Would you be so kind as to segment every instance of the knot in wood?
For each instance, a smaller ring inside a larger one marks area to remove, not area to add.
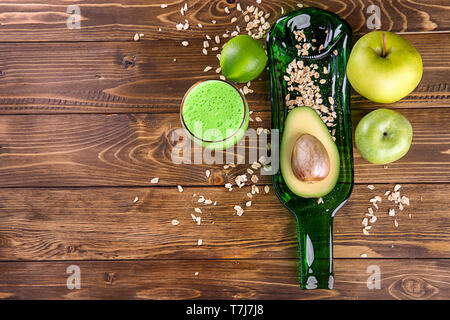
[[[122,61],[122,64],[125,69],[131,68],[135,66],[136,61],[136,57],[134,56],[125,56]]]

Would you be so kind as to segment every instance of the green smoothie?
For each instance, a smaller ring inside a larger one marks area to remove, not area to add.
[[[183,126],[193,140],[206,148],[217,149],[225,149],[232,146],[236,143],[243,137],[248,126],[249,117],[248,106],[244,97],[233,85],[221,80],[208,80],[197,83],[189,89],[184,98],[181,109],[181,118]]]

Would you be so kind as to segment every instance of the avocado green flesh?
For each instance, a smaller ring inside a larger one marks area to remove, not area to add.
[[[316,198],[324,196],[330,192],[336,185],[339,174],[340,162],[338,149],[329,132],[327,127],[315,110],[309,107],[298,107],[289,112],[285,123],[280,152],[280,167],[283,178],[290,190],[295,194],[301,197],[308,198]],[[298,179],[292,170],[291,161],[294,146],[298,138],[304,134],[310,134],[319,140],[325,148],[328,154],[330,161],[330,171],[327,177],[321,181],[311,182],[304,182]]]

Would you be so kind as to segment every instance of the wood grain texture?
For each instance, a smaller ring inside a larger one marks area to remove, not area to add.
[[[178,114],[127,114],[101,115],[6,115],[0,117],[0,187],[100,186],[150,186],[150,180],[154,177],[159,177],[161,186],[190,185],[194,186],[223,185],[229,181],[233,183],[236,176],[245,173],[249,165],[238,165],[225,171],[222,164],[207,164],[205,160],[199,164],[174,164],[173,159],[179,161],[179,151],[181,126]],[[408,154],[400,160],[385,167],[368,163],[354,149],[355,167],[355,179],[356,183],[437,182],[450,182],[450,125],[450,113],[442,109],[433,109],[406,109],[401,112],[411,121],[414,132],[413,144]],[[260,127],[269,128],[270,113],[266,112],[256,112],[253,117],[260,116],[263,122],[250,122],[250,127],[254,129]],[[264,149],[246,148],[246,164],[251,154],[257,160]],[[366,111],[353,111],[353,121],[355,125]],[[271,183],[271,176],[260,175],[260,184]],[[183,159],[195,161],[194,148],[190,153],[186,153]],[[207,180],[205,170],[213,170],[211,175]],[[209,153],[200,151],[200,156],[206,157]],[[226,155],[232,152],[226,152],[221,159],[225,160]]]
[[[23,189],[2,189],[0,196],[0,260],[18,261],[23,260],[94,260],[117,259],[232,259],[297,258],[297,231],[294,217],[281,204],[271,188],[269,194],[254,195],[251,207],[245,207],[245,202],[249,200],[245,194],[249,191],[247,187],[230,192],[224,188],[185,188],[182,194],[176,188],[151,188]],[[449,188],[448,184],[403,185],[402,193],[410,198],[411,206],[401,211],[397,209],[396,219],[400,225],[394,228],[394,218],[388,215],[389,208],[397,208],[382,195],[387,190],[392,190],[394,185],[376,185],[376,190],[370,191],[365,185],[357,185],[350,200],[337,214],[334,221],[334,258],[360,258],[362,253],[371,258],[450,258],[450,222],[448,216],[450,201],[447,196]],[[376,212],[378,219],[373,225],[369,236],[363,235],[361,223],[370,204],[369,200],[376,195],[383,196],[383,201]],[[217,202],[216,206],[197,203],[200,195]],[[237,204],[245,209],[244,216],[237,216],[233,207]],[[190,213],[203,218],[200,225],[193,221]],[[172,225],[172,219],[179,220],[179,225]],[[202,209],[202,213],[194,212],[195,207]],[[198,246],[198,239],[202,239],[203,244]]]
[[[218,78],[215,69],[220,65],[213,51],[207,57],[201,53],[203,40],[190,41],[189,47],[182,47],[181,41],[169,40],[159,41],[119,42],[67,43],[0,43],[0,113],[22,114],[35,113],[64,113],[178,112],[182,98],[188,88],[198,80]],[[412,108],[427,106],[444,107],[450,106],[450,87],[448,75],[450,62],[450,44],[449,33],[405,35],[423,56],[424,74],[422,81],[413,93],[389,107]],[[270,111],[270,89],[267,72],[265,70],[258,79],[253,82],[251,87],[256,93],[246,95],[252,110]],[[352,98],[352,108],[381,107],[353,93]],[[202,72],[206,66],[214,67],[210,72]],[[439,43],[439,51],[435,46]]]
[[[335,260],[335,290],[300,290],[297,281],[297,262],[291,259],[287,260],[269,259],[271,260],[208,260],[182,261],[178,260],[136,261],[131,264],[127,261],[81,262],[44,262],[0,263],[0,296],[9,299],[256,299],[398,299],[421,300],[426,299],[445,300],[450,298],[450,279],[447,271],[450,267],[450,260],[411,260],[407,263],[403,260],[361,259]],[[81,289],[68,290],[66,284],[68,276],[66,269],[72,264],[79,266],[81,273]],[[380,289],[367,289],[368,278],[377,266],[380,271]]]
[[[169,6],[164,9],[160,7],[161,1],[130,0],[120,0],[112,2],[108,0],[84,1],[64,1],[60,0],[42,1],[34,1],[32,5],[27,1],[8,0],[0,2],[0,25],[2,29],[0,36],[0,42],[49,41],[130,41],[136,32],[145,34],[147,39],[173,39],[200,38],[206,33],[223,33],[235,26],[229,22],[233,16],[239,17],[238,23],[243,27],[245,23],[242,16],[235,11],[236,4],[229,4],[224,0],[205,1],[201,0],[179,1],[165,1]],[[443,0],[428,1],[424,3],[410,0],[384,1],[353,0],[349,1],[331,1],[307,0],[301,2],[305,5],[317,7],[329,10],[338,14],[347,20],[355,32],[367,32],[366,20],[371,16],[367,11],[370,4],[377,4],[381,9],[381,29],[398,32],[450,31],[450,6]],[[286,0],[266,1],[258,5],[253,1],[241,0],[241,6],[255,5],[272,15],[269,21],[274,22],[281,14],[281,7],[286,13],[296,9],[298,1]],[[67,29],[67,21],[70,15],[67,11],[69,5],[76,5],[80,8],[81,18],[81,29]],[[191,27],[188,31],[176,31],[175,24],[189,20]],[[189,9],[184,16],[179,11],[185,2],[188,3]],[[224,7],[228,7],[232,10],[230,16],[225,13]],[[197,26],[198,22],[204,25],[201,29]],[[211,20],[216,20],[218,24],[213,24]]]
[[[424,76],[418,88],[407,97],[387,107],[398,109],[412,122],[414,133],[413,147],[404,158],[385,168],[367,163],[355,150],[355,187],[351,198],[334,219],[334,252],[335,290],[301,291],[298,286],[297,235],[294,217],[281,205],[271,188],[270,193],[257,195],[241,217],[234,214],[233,205],[245,205],[249,186],[228,192],[222,185],[247,171],[245,164],[226,170],[220,165],[172,164],[171,153],[180,140],[179,104],[186,90],[197,80],[218,77],[214,71],[218,64],[215,54],[202,55],[201,50],[205,34],[213,36],[235,28],[228,22],[237,12],[225,0],[151,1],[142,0],[47,1],[5,0],[0,5],[0,299],[450,299],[450,222],[448,218],[450,181],[450,85],[448,76],[450,59],[450,6],[446,0],[417,1],[411,0],[382,1],[354,0],[319,1],[307,0],[303,4],[331,10],[348,20],[357,38],[370,30],[366,28],[367,8],[371,3],[380,6],[382,29],[400,32],[421,52],[424,64]],[[369,199],[393,187],[395,183],[403,183],[402,192],[410,198],[411,206],[396,214],[398,228],[388,214],[391,204],[384,197],[369,236],[363,235],[361,222],[370,204]],[[266,70],[251,86],[256,92],[247,96],[251,109],[263,122],[251,122],[251,128],[270,127],[269,83]],[[364,114],[380,106],[352,92],[352,114],[354,127]],[[271,13],[270,21],[295,8],[297,0],[264,1],[260,6]],[[81,29],[68,30],[66,23],[68,5],[78,5],[82,11]],[[66,284],[70,264],[81,267],[81,290],[68,290]],[[380,267],[381,290],[368,290],[367,281],[372,267]],[[177,31],[175,25],[187,18],[192,26],[186,31]],[[200,195],[217,202],[216,206],[199,204],[196,200]],[[259,186],[271,185],[270,176],[260,176]],[[139,43],[132,40],[134,33],[146,34]],[[202,217],[201,226],[192,221],[191,213]],[[179,14],[185,1],[189,6],[186,16]],[[152,177],[160,177],[160,184],[149,183]],[[232,9],[232,15],[224,14],[225,5]],[[206,65],[214,67],[209,73],[202,72]],[[368,183],[375,184],[375,191],[367,189]],[[189,40],[189,47],[181,46],[182,40]],[[204,175],[207,168],[213,172],[209,178]],[[169,8],[160,8],[161,1],[167,3]],[[195,207],[203,209],[201,214],[193,212]],[[256,2],[241,0],[243,6]],[[171,222],[174,218],[180,222],[175,227]],[[185,187],[181,194],[176,185]],[[237,21],[243,27],[243,17]]]

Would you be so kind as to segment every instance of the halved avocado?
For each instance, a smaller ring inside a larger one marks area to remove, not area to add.
[[[298,107],[290,111],[285,122],[284,131],[281,144],[280,153],[280,166],[282,175],[287,185],[292,192],[300,197],[309,198],[316,198],[324,196],[330,192],[336,184],[339,174],[340,162],[338,149],[329,132],[327,127],[315,110],[309,107]],[[317,139],[323,146],[328,154],[329,168],[328,175],[320,181],[302,181],[294,172],[292,165],[292,157],[297,140],[303,135],[310,135]]]

